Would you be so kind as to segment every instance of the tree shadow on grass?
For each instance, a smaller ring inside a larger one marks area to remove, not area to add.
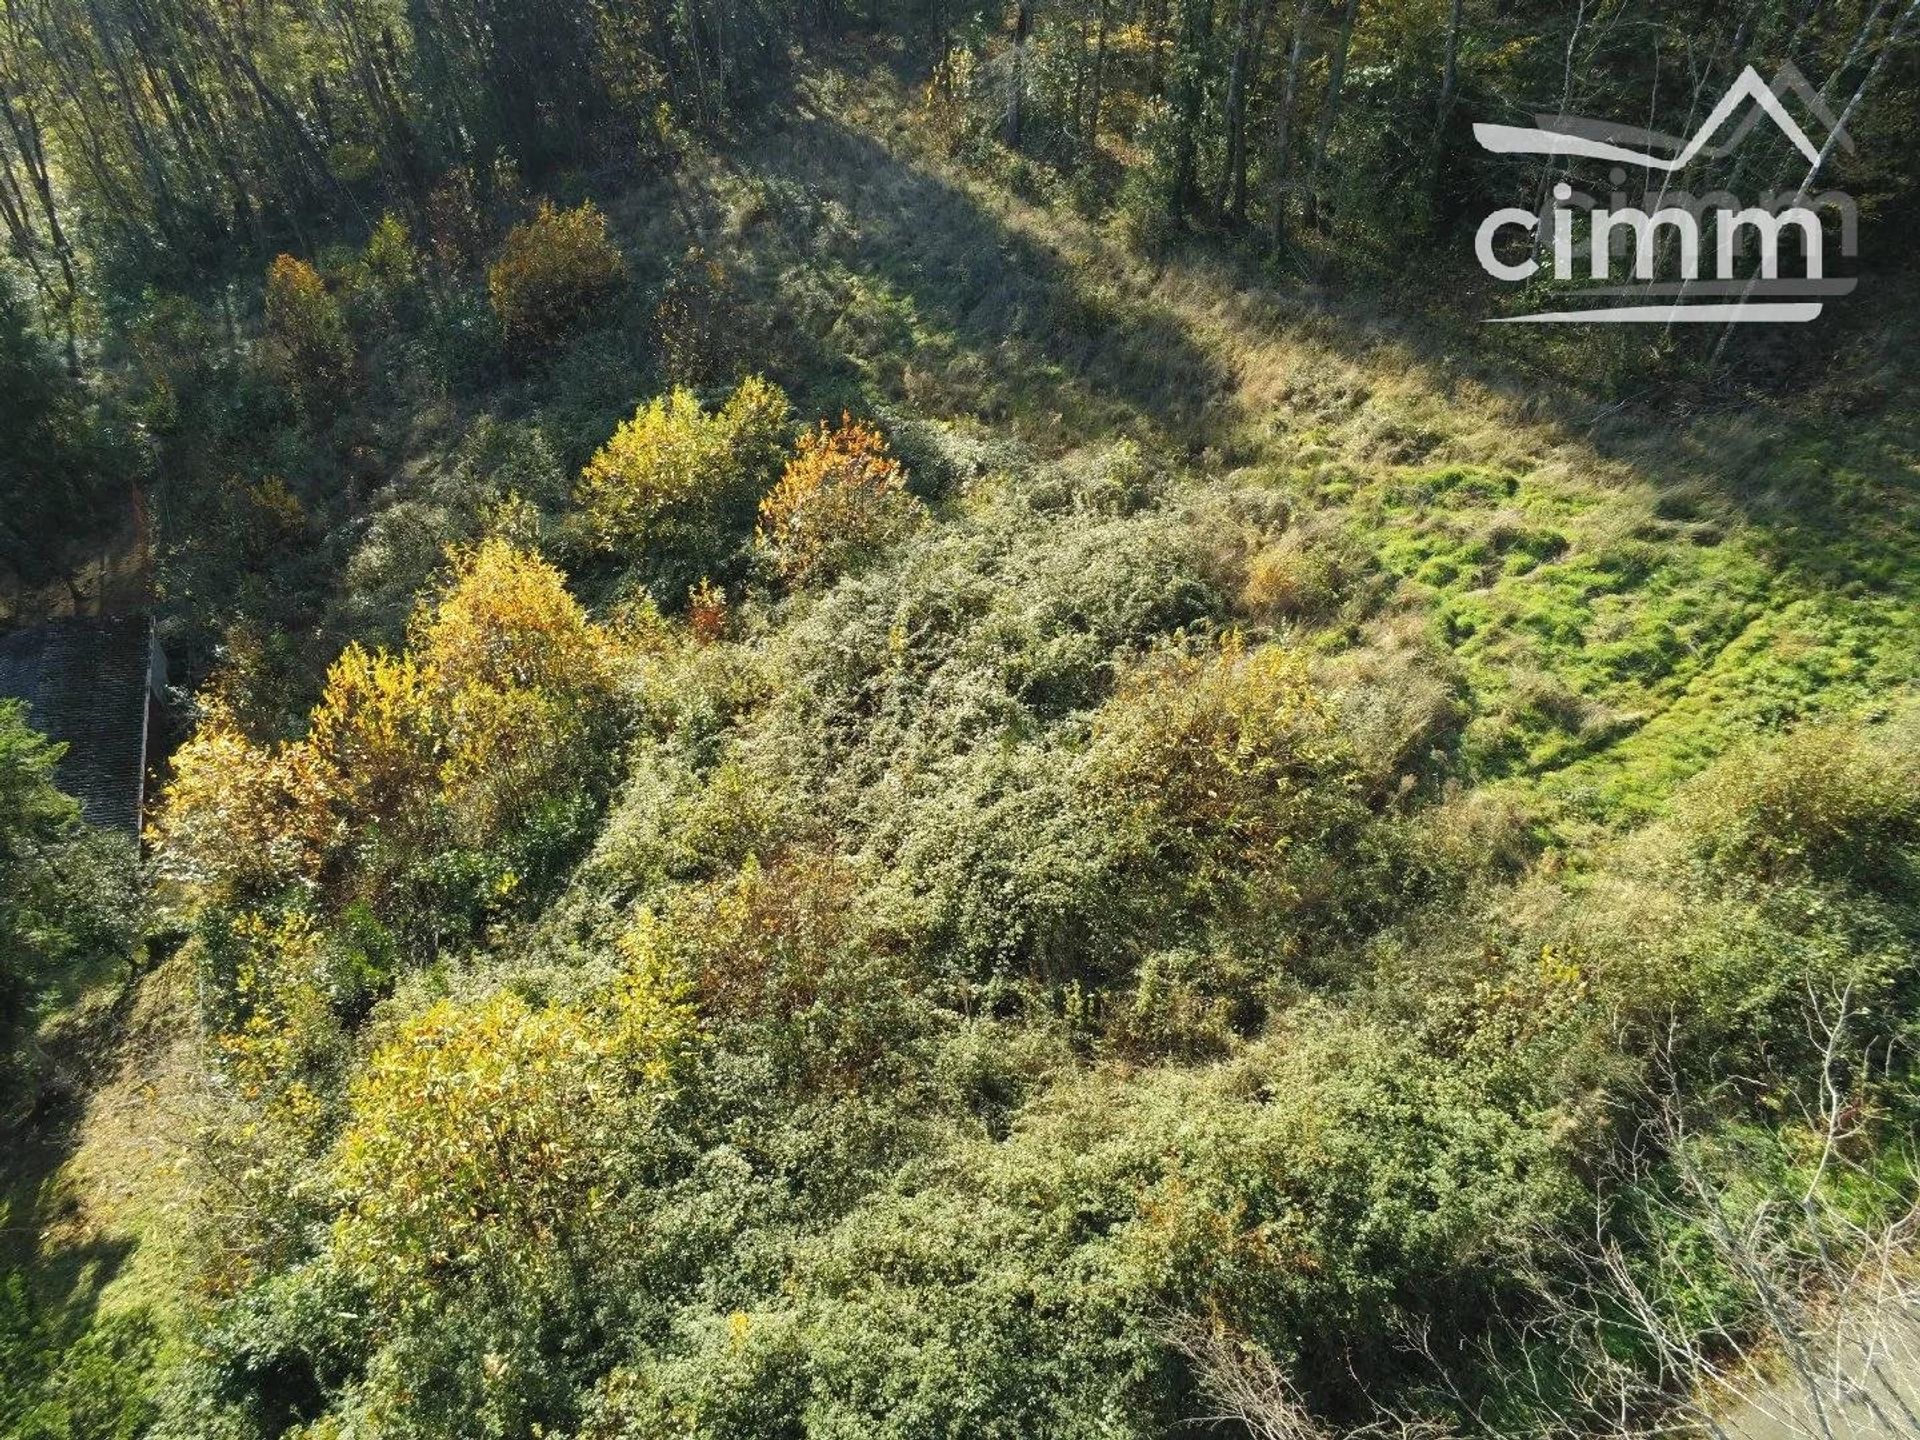
[[[1147,432],[1195,456],[1250,422],[1238,368],[1251,362],[1194,333],[1139,273],[1097,273],[1035,232],[1031,208],[1019,225],[992,189],[947,180],[892,133],[914,123],[884,109],[849,120],[838,97],[824,101],[804,86],[786,123],[739,162],[765,198],[733,247],[755,293],[795,306],[789,327],[804,339],[799,382],[851,365],[854,389],[925,412],[975,416],[1043,444]],[[1920,598],[1920,563],[1910,542],[1920,510],[1914,467],[1920,436],[1904,379],[1913,369],[1895,346],[1875,394],[1827,398],[1751,388],[1743,403],[1703,401],[1692,379],[1659,380],[1629,405],[1608,404],[1574,374],[1544,378],[1523,347],[1451,313],[1402,315],[1378,303],[1286,292],[1246,260],[1200,249],[1164,256],[1158,274],[1255,337],[1297,334],[1334,356],[1417,370],[1441,405],[1461,386],[1490,394],[1539,427],[1543,445],[1582,455],[1597,473],[1621,466],[1648,482],[1682,521],[1695,510],[1747,525],[1766,562],[1796,590]],[[1797,368],[1811,378],[1825,374],[1874,324],[1859,316],[1819,338]],[[1912,311],[1910,280],[1885,276],[1888,303]]]
[[[102,1234],[64,1172],[77,1151],[90,1099],[123,1062],[124,1043],[138,978],[128,978],[110,1002],[90,1009],[77,1022],[62,1026],[47,1046],[41,1095],[31,1115],[0,1139],[0,1277],[16,1272],[25,1278],[28,1303],[48,1343],[63,1347],[83,1336],[96,1321],[103,1292],[121,1274],[139,1245],[133,1236]]]
[[[908,153],[803,96],[779,133],[741,158],[742,170],[759,190],[760,204],[728,255],[755,295],[783,312],[769,317],[800,388],[830,393],[850,381],[870,399],[905,403],[936,417],[974,416],[1044,445],[1090,435],[1148,434],[1192,446],[1205,416],[1228,395],[1232,375],[1172,317],[1113,283],[1115,276],[1085,273],[1065,252],[1025,232],[994,206],[991,192],[974,193],[932,171]]]
[[[1539,567],[1544,582],[1609,587],[1622,567],[1644,576],[1619,598],[1593,596],[1583,654],[1622,616],[1649,625],[1673,610],[1680,640],[1638,635],[1615,649],[1653,656],[1638,671],[1606,670],[1595,714],[1675,715],[1665,731],[1635,740],[1638,724],[1604,727],[1569,757],[1621,750],[1619,764],[1664,776],[1694,768],[1733,735],[1867,702],[1920,661],[1909,617],[1920,604],[1920,564],[1910,538],[1920,526],[1919,431],[1899,328],[1915,307],[1911,277],[1885,276],[1880,314],[1849,316],[1782,369],[1777,349],[1742,358],[1731,379],[1708,387],[1683,366],[1649,370],[1623,404],[1607,387],[1633,368],[1624,352],[1584,360],[1586,337],[1556,340],[1554,371],[1542,372],[1537,345],[1475,323],[1460,302],[1425,313],[1403,295],[1337,297],[1280,286],[1258,264],[1196,244],[1145,263],[1067,217],[1055,243],[1046,211],[969,181],[928,149],[902,108],[865,107],[849,87],[823,98],[806,89],[779,135],[740,157],[740,170],[762,198],[732,224],[734,258],[769,304],[788,305],[801,383],[840,365],[850,394],[936,417],[972,417],[1048,450],[1132,433],[1186,455],[1286,476],[1301,441],[1378,478],[1423,465],[1497,462],[1568,475],[1576,493],[1616,496],[1586,546]],[[1709,550],[1730,542],[1759,563],[1758,590],[1726,593]]]

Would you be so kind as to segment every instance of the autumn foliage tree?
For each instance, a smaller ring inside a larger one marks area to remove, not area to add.
[[[590,537],[597,548],[611,555],[649,549],[661,555],[670,552],[692,571],[687,583],[722,563],[734,537],[744,530],[784,451],[791,406],[780,388],[759,377],[748,377],[714,413],[704,410],[692,392],[681,387],[640,407],[592,457],[581,476],[576,490]]]
[[[243,904],[317,877],[335,829],[329,813],[333,800],[327,776],[308,743],[264,745],[250,737],[217,693],[204,698],[199,725],[173,757],[172,773],[152,835],[158,874],[205,904]]]
[[[403,1306],[449,1280],[478,1277],[491,1283],[590,1238],[619,1196],[619,1163],[655,1110],[694,1034],[693,1013],[670,972],[636,966],[589,1002],[535,1006],[509,989],[472,1003],[441,1001],[405,1022],[378,1048],[351,1090],[348,1122],[334,1150],[331,1171],[341,1207],[332,1235],[334,1256],[385,1305]]]
[[[275,367],[301,407],[310,417],[320,412],[353,377],[354,358],[343,310],[316,270],[307,262],[283,253],[269,267],[264,301],[267,336]]]
[[[756,545],[787,584],[801,586],[832,577],[850,568],[863,556],[912,532],[926,521],[926,506],[906,489],[906,473],[876,427],[843,414],[839,425],[822,424],[802,435],[778,483],[760,504]]]
[[[608,236],[605,215],[590,201],[565,210],[544,201],[534,216],[509,231],[500,256],[487,273],[489,294],[510,345],[522,353],[540,350],[575,328],[597,306],[625,285],[625,262]]]
[[[400,655],[350,645],[332,667],[303,739],[271,745],[254,742],[217,700],[177,757],[154,840],[162,870],[205,900],[246,903],[295,885],[342,903],[356,895],[394,903],[393,886],[450,851],[488,852],[554,839],[592,805],[609,727],[616,719],[616,643],[573,600],[552,565],[496,537],[457,557],[444,593],[419,609]],[[502,886],[517,884],[512,861],[500,856],[487,869]]]

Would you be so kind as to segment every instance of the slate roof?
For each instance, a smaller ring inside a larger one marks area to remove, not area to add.
[[[61,788],[81,801],[91,822],[137,836],[140,828],[146,760],[148,702],[154,659],[151,623],[145,615],[64,618],[0,636],[0,696],[26,700],[32,727],[69,746],[57,769]]]

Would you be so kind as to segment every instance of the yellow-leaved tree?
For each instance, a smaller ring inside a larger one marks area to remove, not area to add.
[[[500,256],[488,273],[489,294],[510,345],[523,352],[541,349],[562,337],[625,284],[625,261],[608,236],[605,215],[590,201],[566,210],[543,201],[535,215],[508,232]]]
[[[571,598],[558,569],[497,537],[455,556],[445,591],[417,611],[405,651],[397,655],[349,645],[332,667],[303,739],[269,746],[252,742],[216,698],[176,760],[153,837],[162,870],[200,900],[246,903],[299,883],[337,904],[359,896],[383,904],[394,875],[419,868],[453,847],[482,849],[520,839],[537,810],[580,810],[612,763],[618,642]]]
[[[496,538],[454,556],[443,591],[421,605],[400,654],[349,646],[330,669],[304,738],[268,744],[249,739],[215,687],[197,731],[179,753],[153,837],[161,869],[200,912],[194,940],[204,1016],[241,1122],[228,1128],[217,1162],[248,1201],[231,1234],[236,1265],[272,1253],[332,1198],[312,1192],[336,1114],[320,1097],[348,1042],[349,1027],[391,983],[405,956],[468,938],[520,884],[583,835],[616,759],[618,643],[569,596],[560,572],[536,555]],[[676,989],[643,977],[626,981],[593,1006],[537,1010],[505,995],[477,1007],[438,1005],[385,1046],[355,1099],[340,1179],[352,1197],[342,1241],[355,1256],[395,1254],[429,1266],[441,1248],[409,1250],[415,1222],[461,1242],[508,1214],[509,1251],[562,1213],[592,1208],[579,1189],[593,1153],[637,1116],[632,1097],[657,1084],[688,1022]],[[475,1158],[471,1176],[449,1157],[479,1132],[505,1149]]]
[[[353,377],[353,353],[342,308],[314,267],[296,257],[282,253],[269,265],[264,298],[266,330],[274,366],[308,416],[319,415]]]
[[[205,701],[200,724],[172,758],[172,777],[164,792],[162,809],[150,835],[159,873],[203,901],[240,904],[317,877],[336,830],[328,773],[305,744],[261,745],[246,736],[230,708],[216,695]]]
[[[434,739],[421,668],[413,656],[371,652],[351,643],[330,669],[319,701],[312,711],[306,746],[324,768],[330,804],[346,824],[420,825],[421,777],[431,771]]]
[[[330,1164],[339,1207],[332,1237],[334,1256],[384,1307],[404,1308],[465,1277],[499,1286],[617,1240],[606,1225],[619,1200],[622,1158],[634,1156],[697,1032],[683,984],[668,971],[635,964],[608,991],[586,1002],[537,1006],[508,990],[472,1003],[442,1000],[402,1024],[380,1045],[351,1089],[348,1118]]]
[[[616,696],[613,636],[588,618],[552,565],[499,539],[490,539],[456,561],[454,581],[438,605],[417,613],[408,646],[418,663],[437,741],[439,798],[460,841],[481,846],[525,821],[546,798],[575,791],[581,778],[606,764],[603,741]]]
[[[788,585],[800,586],[834,577],[855,565],[861,558],[917,529],[926,521],[926,506],[906,489],[906,473],[875,426],[843,416],[837,427],[824,423],[802,435],[776,487],[761,501],[756,543]]]
[[[598,548],[611,553],[664,544],[689,552],[689,559],[709,560],[735,530],[743,530],[782,457],[791,408],[783,391],[761,377],[748,377],[716,412],[706,412],[692,393],[682,387],[639,408],[591,458],[576,488],[590,537]]]

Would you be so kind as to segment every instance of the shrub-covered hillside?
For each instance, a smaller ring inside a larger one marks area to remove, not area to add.
[[[100,379],[59,412],[63,427],[129,467],[150,450],[161,631],[192,689],[149,838],[149,913],[94,914],[42,872],[49,844],[114,874],[49,787],[45,754],[0,710],[0,798],[13,754],[30,823],[0,822],[0,980],[22,998],[1,1075],[17,1099],[0,1254],[0,1433],[24,1437],[1048,1437],[1709,1434],[1746,1404],[1838,1406],[1827,1372],[1911,1335],[1920,945],[1920,448],[1908,276],[1880,275],[1877,308],[1826,325],[1811,356],[1603,353],[1482,328],[1387,284],[1315,287],[1216,238],[1146,233],[1152,154],[1114,154],[1127,188],[1108,209],[947,93],[898,80],[892,49],[866,41],[807,60],[759,124],[718,138],[663,128],[652,173],[460,168],[427,206],[325,227],[284,254],[121,290],[98,327]],[[292,142],[263,173],[325,185]],[[566,129],[506,105],[470,123]]]

